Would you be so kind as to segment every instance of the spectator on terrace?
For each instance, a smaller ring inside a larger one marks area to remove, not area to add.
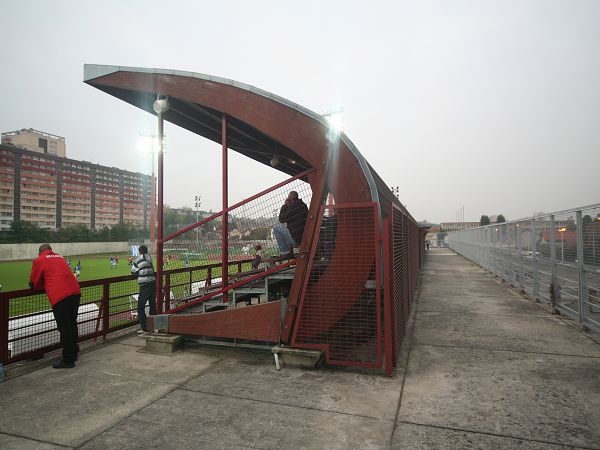
[[[255,256],[251,264],[252,269],[257,269],[262,260],[262,246],[260,245],[256,245],[255,248]]]
[[[81,295],[79,284],[73,275],[66,260],[60,255],[53,252],[49,244],[44,244],[39,247],[39,256],[33,261],[29,284],[31,288],[45,291],[52,306],[52,311],[55,318],[60,336],[60,341],[63,347],[61,360],[53,364],[54,369],[73,368],[78,358],[78,331],[77,318]]]
[[[138,282],[140,288],[137,307],[138,317],[141,329],[137,333],[147,332],[147,320],[145,310],[145,306],[148,301],[150,315],[156,315],[156,284],[155,271],[152,263],[152,259],[148,252],[148,248],[144,245],[140,245],[139,250],[140,256],[134,261],[131,269],[131,273],[138,278]]]
[[[297,191],[291,191],[280,210],[279,217],[279,223],[274,228],[274,233],[282,258],[292,258],[294,247],[300,246],[308,213],[308,207],[299,197]]]

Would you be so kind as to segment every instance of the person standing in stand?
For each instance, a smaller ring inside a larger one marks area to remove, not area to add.
[[[39,247],[39,256],[33,261],[29,284],[32,289],[45,291],[52,306],[52,311],[55,318],[60,336],[61,345],[63,346],[62,357],[60,361],[54,363],[53,367],[57,369],[66,368],[73,368],[78,358],[78,331],[77,318],[81,295],[79,284],[71,272],[66,260],[60,255],[53,252],[50,244],[44,244]]]
[[[144,245],[140,245],[139,250],[140,256],[132,263],[131,273],[137,277],[140,289],[138,297],[138,302],[137,307],[138,317],[141,329],[138,334],[147,331],[147,319],[145,311],[145,305],[149,302],[149,311],[150,315],[156,315],[156,282],[155,273],[151,257],[148,253],[148,248]]]

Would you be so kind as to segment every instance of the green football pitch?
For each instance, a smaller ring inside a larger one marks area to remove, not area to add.
[[[66,256],[71,262],[71,267],[73,272],[78,261],[81,261],[80,281],[99,279],[126,275],[130,275],[130,268],[127,263],[127,253],[119,253],[117,254],[106,254]],[[0,283],[3,292],[28,288],[29,277],[32,265],[32,261],[6,261],[0,263]],[[119,256],[119,264],[113,269],[110,262],[110,256]]]

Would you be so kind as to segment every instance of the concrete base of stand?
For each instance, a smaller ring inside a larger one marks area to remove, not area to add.
[[[280,364],[284,367],[291,367],[307,369],[315,369],[324,361],[324,352],[320,350],[311,350],[277,346],[272,348],[273,355],[277,355]]]
[[[150,353],[163,354],[171,354],[183,349],[183,336],[174,334],[160,334],[148,333],[144,336],[146,341],[146,351]]]

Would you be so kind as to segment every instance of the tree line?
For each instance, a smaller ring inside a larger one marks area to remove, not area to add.
[[[490,225],[491,221],[488,215],[482,215],[480,219],[480,226]],[[497,216],[497,219],[495,223],[502,223],[506,222],[506,221],[505,217],[501,214]]]
[[[105,226],[101,228],[92,229],[85,225],[72,225],[54,229],[42,228],[29,221],[13,221],[9,230],[0,231],[0,243],[31,243],[52,242],[56,243],[73,242],[108,242],[141,241],[150,238],[149,228],[128,223],[120,224],[115,224],[110,227]],[[178,209],[165,205],[163,211],[163,235],[167,236],[206,217],[212,215],[212,211],[195,211],[186,207]],[[271,227],[264,225],[264,218],[257,219],[241,218],[229,215],[229,231],[232,232],[240,227],[248,231],[240,238],[248,240],[264,240],[270,236]],[[220,222],[210,221],[198,227],[199,235],[204,236],[217,235],[221,233]]]
[[[83,225],[73,225],[54,230],[40,227],[30,222],[24,221],[13,221],[9,230],[0,232],[0,243],[8,244],[15,243],[36,243],[49,242],[54,243],[77,242],[112,242],[139,241],[149,238],[149,230],[129,224],[116,224],[110,227],[103,227],[95,230]]]

